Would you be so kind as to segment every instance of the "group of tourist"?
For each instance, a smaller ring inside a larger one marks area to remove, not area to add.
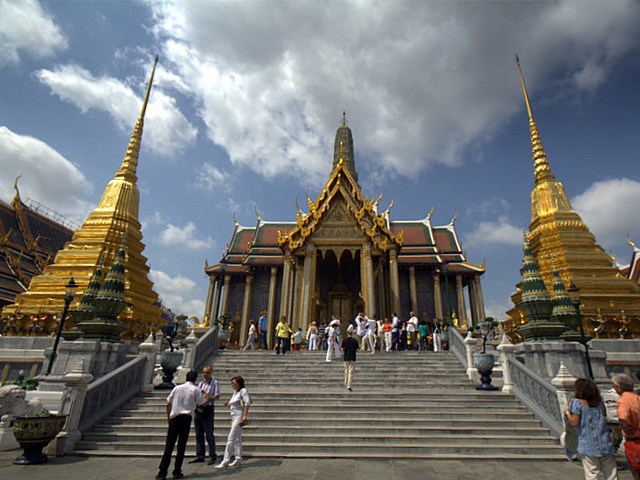
[[[600,478],[601,473],[605,480],[618,480],[616,459],[617,445],[614,445],[607,424],[607,412],[597,385],[593,380],[585,378],[575,380],[574,389],[574,398],[567,409],[563,412],[572,426],[578,428],[578,444],[577,451],[581,457],[586,480],[594,480]],[[617,374],[612,377],[613,388],[619,396],[616,405],[617,417],[625,439],[624,446],[626,455],[634,480],[640,480],[640,398],[633,390],[633,380],[626,374]]]
[[[443,349],[442,341],[443,325],[437,318],[430,322],[418,320],[412,310],[409,320],[404,321],[394,312],[391,319],[377,319],[375,313],[368,317],[361,311],[347,327],[347,331],[354,331],[354,336],[360,348],[373,354],[377,351],[392,352],[390,351],[413,350],[423,351],[430,350],[437,352]],[[305,335],[301,328],[294,328],[286,321],[286,317],[282,316],[275,329],[275,346],[276,354],[285,354],[288,350],[299,351],[306,340],[307,351],[322,350],[330,351],[339,347],[336,339],[342,335],[341,322],[333,316],[329,324],[311,322]],[[267,322],[265,316],[261,315],[256,325],[254,321],[250,319],[246,342],[242,350],[256,349],[256,338],[258,342],[258,348],[267,349]]]
[[[196,457],[188,463],[205,462],[206,453],[205,440],[209,448],[209,465],[213,465],[217,459],[214,430],[214,403],[220,396],[219,383],[212,377],[212,366],[206,366],[203,370],[203,379],[196,387],[197,371],[189,371],[186,376],[186,382],[173,388],[167,399],[167,408],[168,430],[165,447],[156,480],[166,479],[174,447],[177,441],[178,445],[173,474],[174,479],[183,478],[182,468],[191,421],[194,420],[196,437]],[[236,376],[231,379],[231,386],[234,393],[224,405],[230,408],[231,426],[222,461],[214,468],[225,469],[230,466],[239,466],[242,462],[242,449],[241,428],[248,423],[247,415],[251,402],[242,376]],[[230,462],[233,454],[234,460]]]

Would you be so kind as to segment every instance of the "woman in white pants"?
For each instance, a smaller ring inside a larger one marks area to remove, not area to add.
[[[330,322],[327,335],[328,337],[328,345],[326,357],[326,362],[331,362],[332,352],[336,358],[340,358],[340,346],[338,342],[337,335],[337,328],[340,324],[340,320],[335,319]]]
[[[309,350],[317,350],[317,343],[318,329],[316,325],[316,322],[312,322],[307,332],[308,351]]]
[[[254,350],[255,346],[256,328],[253,320],[250,320],[250,325],[248,333],[248,337],[244,347],[243,350],[247,350],[249,349]]]
[[[229,466],[239,466],[242,462],[242,448],[241,429],[247,422],[247,416],[250,404],[250,398],[247,391],[244,387],[244,379],[240,376],[236,376],[231,379],[231,385],[234,393],[229,401],[225,401],[224,405],[230,407],[231,423],[231,428],[228,437],[224,454],[223,460],[216,468],[221,469],[225,469]],[[234,450],[235,460],[230,464],[230,458],[232,454],[232,448]]]

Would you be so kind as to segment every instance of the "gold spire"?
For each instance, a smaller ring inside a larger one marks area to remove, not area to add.
[[[145,95],[140,115],[135,125],[129,145],[121,166],[120,170],[116,173],[116,177],[123,177],[132,182],[137,182],[136,172],[141,141],[145,114],[149,98],[158,59],[158,56],[156,55],[152,71]]]
[[[527,109],[529,117],[529,122],[535,172],[535,183],[537,184],[544,181],[555,181],[555,177],[549,166],[539,133],[538,128],[534,120],[530,103],[525,83],[519,62],[519,58],[516,53],[516,61],[521,81]]]

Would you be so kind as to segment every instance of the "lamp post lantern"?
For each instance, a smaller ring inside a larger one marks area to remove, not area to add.
[[[580,300],[580,291],[578,287],[572,281],[567,291],[574,307],[575,308],[578,322],[578,326],[581,338],[581,342],[585,348],[585,356],[587,364],[589,375],[592,380],[594,378],[592,368],[590,356],[589,352],[589,348],[582,323],[580,308],[581,303]]]
[[[58,328],[56,337],[51,355],[46,374],[47,375],[51,374],[52,367],[55,360],[56,355],[59,342],[64,326],[65,320],[68,310],[70,304],[73,299],[75,293],[77,286],[72,276],[65,288],[64,307],[62,315]]]

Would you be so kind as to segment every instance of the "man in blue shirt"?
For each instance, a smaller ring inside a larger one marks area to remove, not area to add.
[[[259,318],[258,323],[259,336],[258,343],[258,348],[261,348],[261,345],[264,345],[264,349],[266,350],[268,349],[267,336],[267,321],[265,317],[264,312],[262,312]]]

